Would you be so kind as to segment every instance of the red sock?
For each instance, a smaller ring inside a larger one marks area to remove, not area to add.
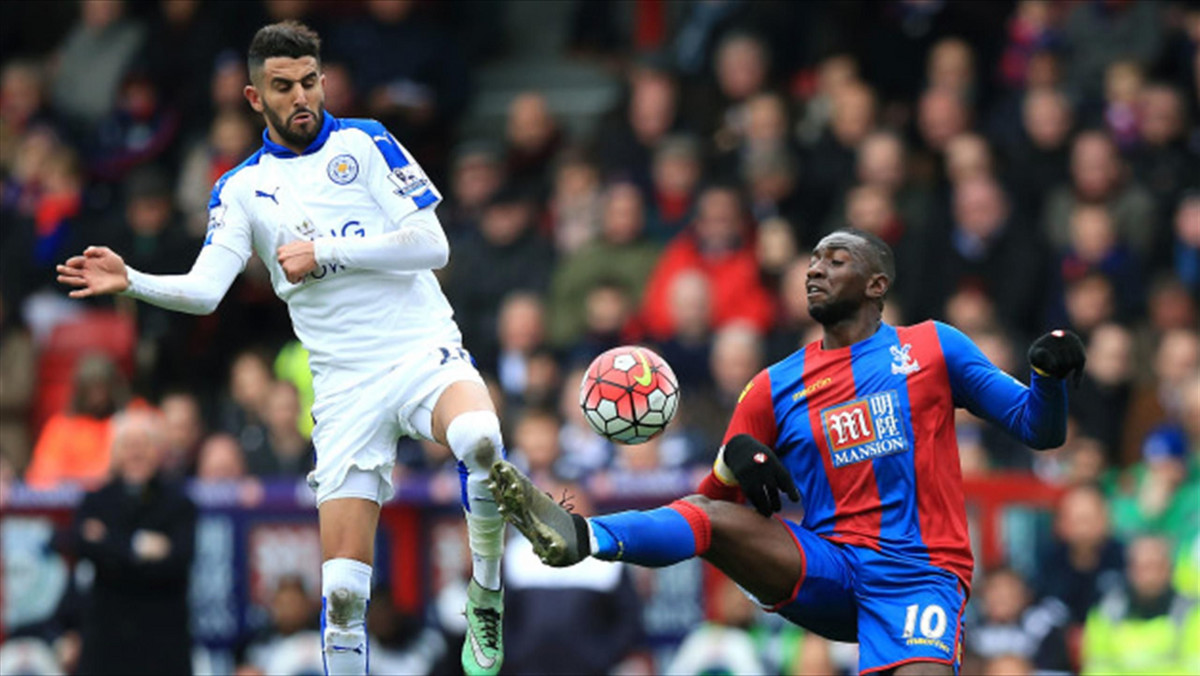
[[[666,506],[681,514],[691,527],[695,541],[695,556],[703,555],[710,548],[712,532],[711,520],[705,511],[691,503],[683,500],[677,500]]]

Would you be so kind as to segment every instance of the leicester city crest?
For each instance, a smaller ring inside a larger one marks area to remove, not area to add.
[[[331,181],[339,185],[344,185],[350,183],[357,177],[359,169],[358,163],[352,155],[348,154],[340,154],[333,158],[329,163],[327,167],[327,173]]]

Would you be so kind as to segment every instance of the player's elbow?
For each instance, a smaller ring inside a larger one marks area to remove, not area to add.
[[[223,296],[214,295],[210,296],[207,295],[196,299],[194,304],[189,309],[189,313],[197,315],[208,315],[215,312]]]
[[[448,265],[450,257],[450,249],[447,241],[443,238],[439,246],[431,253],[431,270],[440,270]]]
[[[1042,434],[1035,435],[1030,439],[1026,441],[1029,447],[1037,451],[1044,451],[1056,449],[1060,447],[1065,443],[1066,437],[1066,429],[1064,425],[1062,428],[1052,430]]]

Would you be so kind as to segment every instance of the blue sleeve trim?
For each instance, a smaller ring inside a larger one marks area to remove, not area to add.
[[[430,190],[427,189],[413,198],[414,204],[420,209],[437,203],[440,198]]]
[[[260,149],[247,158],[241,163],[229,171],[222,175],[214,185],[210,197],[207,208],[211,210],[215,207],[221,204],[221,193],[227,181],[244,168],[258,164],[264,149]]]
[[[342,126],[359,130],[369,136],[383,156],[389,169],[394,169],[408,165],[410,161],[395,139],[381,123],[375,120],[346,118],[341,120]]]

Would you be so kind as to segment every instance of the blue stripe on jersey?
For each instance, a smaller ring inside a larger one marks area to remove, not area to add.
[[[414,204],[419,208],[423,208],[436,203],[440,200],[431,190],[427,189],[413,198]]]
[[[212,190],[207,208],[211,209],[221,204],[220,196],[224,186],[229,179],[238,172],[247,167],[257,165],[264,151],[260,148],[241,163],[221,176],[215,184]]]
[[[881,505],[880,542],[888,550],[901,552],[923,560],[928,560],[928,553],[920,536],[916,494],[917,486],[914,457],[916,440],[913,428],[906,376],[892,373],[893,357],[888,347],[899,345],[895,327],[883,323],[880,330],[882,341],[862,341],[851,348],[851,364],[858,397],[895,390],[899,403],[898,419],[903,426],[910,447],[908,451],[875,458],[872,463]]]
[[[804,507],[803,527],[817,534],[832,534],[835,523],[835,504],[820,449],[815,443],[807,397],[793,398],[804,389],[805,349],[801,348],[786,359],[768,368],[772,391],[772,399],[778,436],[775,450],[795,481]]]
[[[383,156],[390,170],[408,165],[410,161],[401,149],[399,145],[385,127],[380,122],[370,119],[342,119],[341,123],[343,127],[357,129],[361,131],[371,138]],[[419,207],[427,206],[418,202]],[[414,200],[414,202],[422,196],[418,195]]]

